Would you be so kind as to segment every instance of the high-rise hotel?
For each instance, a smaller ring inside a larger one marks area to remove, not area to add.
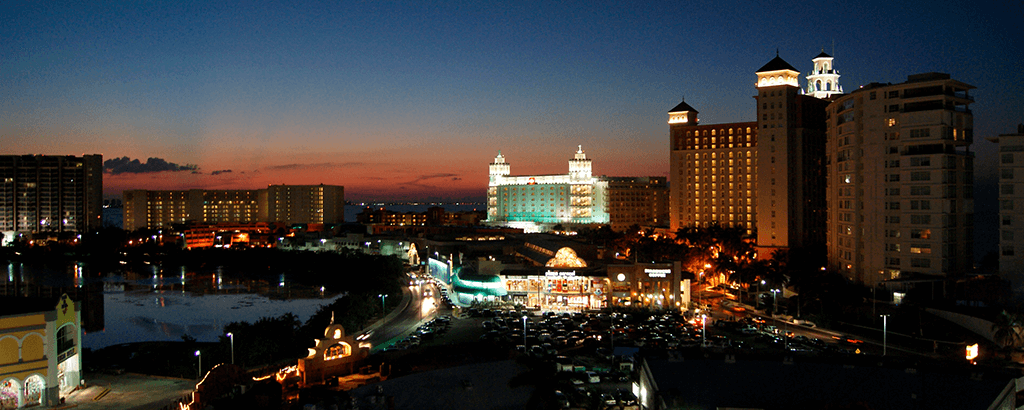
[[[808,78],[811,83],[805,94],[799,86],[799,71],[777,56],[757,71],[757,121],[717,124],[699,124],[696,110],[684,101],[669,111],[671,197],[671,227],[672,231],[689,226],[707,227],[714,224],[745,229],[749,235],[756,232],[758,246],[767,250],[820,244],[824,242],[825,205],[824,200],[824,145],[825,129],[824,112],[828,102],[817,97],[830,97],[841,90],[831,57],[823,53],[814,59],[815,69]]]
[[[129,230],[165,227],[188,222],[205,223],[245,223],[268,222],[303,223],[344,223],[344,188],[340,186],[324,185],[271,185],[266,189],[243,190],[172,190],[168,191],[128,190],[123,192],[124,229]]]
[[[828,206],[827,241],[829,264],[851,280],[871,285],[894,280],[940,280],[959,277],[971,268],[973,257],[973,154],[969,150],[973,137],[973,115],[968,107],[974,100],[967,92],[975,87],[950,78],[949,74],[928,73],[909,76],[906,82],[898,84],[870,84],[837,99],[828,106]]]
[[[521,228],[528,232],[539,232],[559,224],[572,225],[610,224],[612,229],[621,230],[633,225],[649,226],[667,223],[666,218],[668,198],[665,177],[618,177],[592,176],[592,164],[580,146],[569,163],[569,174],[512,176],[510,166],[500,151],[489,167],[489,185],[487,193],[487,217],[486,224]]]
[[[85,232],[102,226],[102,155],[68,156],[44,155],[0,155],[0,230],[9,241],[16,234]]]

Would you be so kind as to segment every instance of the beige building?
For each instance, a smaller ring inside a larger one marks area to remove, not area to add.
[[[670,214],[672,232],[687,226],[707,227],[713,225],[744,228],[748,234],[756,234],[758,247],[768,250],[819,245],[824,243],[825,206],[824,201],[824,164],[825,108],[829,102],[803,93],[799,85],[799,71],[777,56],[757,71],[757,122],[700,125],[694,108],[683,102],[669,111],[671,157],[670,162],[671,189]],[[838,75],[831,73],[831,57],[824,58],[820,55],[814,59],[816,73],[809,77],[816,82],[824,78],[829,89],[838,88]]]
[[[289,186],[283,185],[272,185],[265,189],[245,190],[178,190],[166,191],[128,190],[123,192],[123,225],[126,230],[169,227],[173,224],[192,222],[208,224],[219,223],[245,223],[268,222],[303,223],[343,223],[344,201],[343,187],[326,185]]]
[[[681,228],[690,226],[707,227],[716,223],[725,227],[742,227],[751,235],[755,227],[757,144],[757,122],[699,125],[698,112],[684,101],[669,111],[670,141],[671,150],[670,165],[670,175],[674,182],[670,189],[670,230],[674,232]]]
[[[102,226],[102,155],[68,156],[44,155],[0,155],[0,232],[5,233],[6,241],[18,234],[44,233],[85,232]]]
[[[1011,281],[1015,294],[1024,291],[1024,245],[1024,124],[1018,126],[1016,134],[1004,134],[987,140],[998,144],[999,150],[999,272],[1004,279]]]
[[[667,182],[665,177],[603,177],[607,183],[605,197],[610,227],[616,231],[622,231],[634,225],[644,227],[668,225],[668,208],[669,196]]]
[[[951,79],[948,74],[928,73],[909,76],[907,82],[899,84],[870,84],[848,95],[839,97],[828,106],[828,206],[827,241],[829,264],[851,280],[871,285],[894,280],[939,279],[961,276],[971,267],[973,255],[973,155],[968,149],[973,139],[973,117],[968,105],[974,102],[968,92],[973,86]]]
[[[825,123],[825,108],[829,102],[802,93],[798,83],[799,71],[777,56],[756,72],[758,93],[756,97],[758,126],[757,163],[755,171],[758,181],[756,199],[756,216],[757,246],[765,250],[782,249],[794,247],[811,247],[825,243],[825,165],[824,161]]]

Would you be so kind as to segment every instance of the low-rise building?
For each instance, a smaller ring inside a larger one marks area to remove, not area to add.
[[[0,408],[19,408],[37,405],[51,407],[58,406],[65,397],[82,384],[82,364],[81,343],[82,337],[80,305],[64,294],[58,299],[44,298],[0,297]]]

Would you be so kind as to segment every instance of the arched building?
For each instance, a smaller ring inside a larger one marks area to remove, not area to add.
[[[82,383],[80,344],[82,335],[79,305],[64,294],[59,299],[41,298],[0,298],[0,372],[0,408],[20,408],[36,405],[53,406]]]

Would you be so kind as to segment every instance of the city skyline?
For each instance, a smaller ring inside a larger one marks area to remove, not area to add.
[[[669,169],[667,111],[684,97],[707,124],[756,120],[754,71],[778,54],[806,76],[812,58],[822,50],[833,55],[846,93],[870,82],[901,83],[911,74],[939,71],[976,85],[975,130],[978,180],[994,180],[996,146],[982,139],[1015,130],[1024,102],[1024,76],[1019,57],[1024,47],[1007,29],[1024,6],[1007,2],[990,5],[920,2],[904,5],[877,2],[849,5],[807,2],[773,6],[741,2],[692,4],[681,10],[668,5],[444,3],[406,4],[352,3],[302,7],[158,3],[141,6],[106,2],[51,9],[33,3],[0,5],[12,19],[0,31],[0,72],[1,154],[102,155],[110,166],[104,176],[105,195],[113,198],[126,189],[252,189],[274,184],[346,186],[347,200],[482,200],[486,194],[488,165],[499,149],[522,174],[559,174],[579,144],[595,162],[595,176],[666,176]]]

